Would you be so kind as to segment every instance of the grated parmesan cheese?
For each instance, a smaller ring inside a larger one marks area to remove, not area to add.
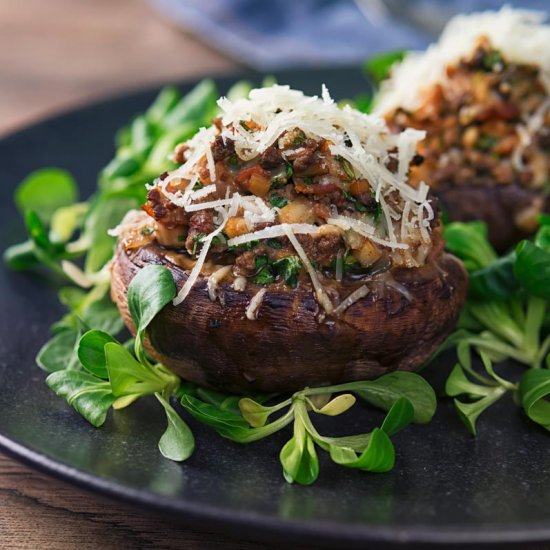
[[[550,91],[550,26],[543,24],[547,17],[544,12],[516,9],[505,6],[499,10],[457,15],[448,22],[437,43],[433,44],[424,52],[411,52],[392,71],[390,78],[382,83],[380,91],[375,100],[374,112],[384,114],[388,113],[400,107],[406,110],[413,111],[421,106],[423,90],[438,82],[444,81],[446,77],[446,68],[471,53],[477,39],[483,36],[488,38],[493,47],[501,51],[505,58],[514,63],[530,64],[537,63],[541,69],[541,76],[546,89]]]
[[[222,120],[221,131],[215,126],[203,128],[187,143],[186,162],[162,180],[156,180],[155,185],[172,203],[190,213],[210,209],[217,211],[216,229],[202,239],[202,248],[188,278],[173,302],[176,306],[185,300],[200,274],[213,240],[223,229],[229,218],[242,215],[249,232],[227,240],[227,246],[237,246],[253,241],[287,236],[311,278],[317,301],[328,314],[335,308],[295,234],[314,235],[332,225],[366,237],[375,243],[401,253],[422,239],[430,227],[425,223],[433,217],[433,209],[426,203],[429,187],[422,181],[416,188],[409,185],[407,176],[418,142],[424,138],[425,132],[410,129],[394,135],[380,116],[361,113],[349,107],[340,108],[332,99],[326,87],[322,87],[321,97],[310,97],[287,86],[274,86],[250,91],[249,97],[233,101],[222,97],[218,102]],[[327,141],[331,153],[348,162],[357,179],[365,179],[371,184],[381,208],[382,222],[374,225],[370,216],[349,217],[340,215],[334,205],[327,227],[303,223],[277,225],[279,209],[271,207],[264,199],[253,195],[241,195],[228,189],[224,198],[216,193],[216,168],[211,147],[217,136],[233,141],[236,155],[243,161],[256,159],[285,133],[298,127],[308,138]],[[230,266],[225,266],[211,275],[207,283],[210,298],[215,300],[217,283],[230,272]],[[192,191],[206,165],[211,180],[203,189]],[[236,290],[244,290],[246,279],[237,277],[233,284]],[[390,158],[397,160],[397,172],[392,172],[388,167]],[[240,121],[254,121],[253,128],[244,127]],[[258,224],[269,225],[261,230],[253,231]],[[211,195],[213,200],[197,202]]]
[[[252,241],[275,238],[288,235],[284,226],[290,226],[294,234],[313,234],[320,230],[318,226],[310,224],[282,224],[280,225],[271,226],[264,229],[238,236],[228,240],[228,246],[238,246]]]
[[[333,311],[334,315],[338,316],[351,306],[351,305],[359,300],[369,294],[370,290],[367,285],[363,285],[354,291],[343,300]]]
[[[211,301],[215,301],[217,296],[217,289],[220,282],[231,272],[232,266],[228,265],[220,268],[213,272],[209,277],[207,281],[207,288],[209,296]]]
[[[235,279],[232,286],[235,291],[239,292],[243,292],[245,289],[247,284],[247,280],[244,276],[239,276],[235,278]]]
[[[176,297],[173,301],[173,305],[176,306],[184,301],[187,296],[200,275],[203,266],[209,249],[211,245],[213,238],[223,230],[228,219],[226,212],[221,208],[216,210],[222,217],[222,222],[216,229],[205,237],[202,241],[203,244],[198,258],[185,283],[178,293]]]
[[[399,249],[405,249],[409,248],[409,245],[405,243],[399,243],[395,241],[390,241],[374,236],[374,227],[362,221],[352,218],[344,216],[338,216],[338,217],[326,219],[328,224],[339,227],[344,230],[349,230],[351,229],[363,236],[378,244],[392,248]]]
[[[192,201],[200,199],[212,194],[217,191],[216,190],[216,186],[215,184],[211,184],[207,186],[194,192],[189,195],[189,199]]]
[[[315,292],[316,299],[326,312],[329,314],[333,311],[334,307],[328,295],[321,284],[316,271],[313,267],[303,248],[293,233],[292,226],[289,224],[283,224],[283,228],[286,234],[306,268],[311,279]]]
[[[251,300],[249,304],[246,309],[246,317],[250,320],[256,320],[257,318],[259,308],[263,300],[265,294],[267,290],[266,288],[263,288],[257,292]]]

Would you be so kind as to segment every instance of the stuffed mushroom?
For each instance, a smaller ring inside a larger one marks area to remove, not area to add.
[[[449,22],[438,43],[431,46],[426,52],[408,54],[402,63],[393,68],[390,78],[382,84],[374,110],[385,117],[391,127],[396,131],[409,127],[425,130],[428,136],[419,143],[419,162],[411,170],[411,183],[427,182],[440,199],[450,220],[482,220],[487,222],[490,240],[501,251],[535,231],[539,213],[550,211],[549,190],[550,148],[550,27],[542,23],[545,17],[540,13],[505,8],[499,11],[457,16]]]
[[[467,275],[460,261],[445,252],[437,207],[423,182],[409,186],[408,171],[423,133],[412,129],[393,135],[381,117],[365,115],[350,108],[339,109],[324,87],[321,99],[281,85],[253,90],[248,98],[232,102],[223,97],[219,102],[220,116],[188,142],[177,147],[173,159],[181,165],[170,173],[163,173],[151,186],[142,212],[130,212],[115,231],[119,241],[112,269],[112,294],[130,330],[134,331],[126,300],[128,285],[139,270],[150,264],[163,264],[172,272],[178,291],[177,298],[156,317],[148,330],[147,349],[153,357],[189,381],[229,391],[283,392],[313,386],[375,377],[395,369],[415,370],[429,357],[454,326],[466,294]]]

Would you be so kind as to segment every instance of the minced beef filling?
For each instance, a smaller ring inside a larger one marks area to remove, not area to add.
[[[296,128],[283,133],[276,142],[251,161],[243,161],[236,155],[233,141],[217,136],[211,146],[216,172],[216,181],[211,182],[206,158],[199,163],[199,182],[195,185],[195,190],[214,183],[217,191],[195,202],[207,202],[233,195],[236,191],[242,195],[255,195],[264,199],[269,206],[278,208],[277,220],[273,223],[303,223],[323,225],[335,212],[343,215],[366,214],[377,224],[380,217],[380,205],[375,199],[373,189],[367,180],[357,178],[348,162],[331,154],[328,141],[307,138],[300,129]],[[202,239],[215,229],[213,209],[189,213],[171,203],[157,187],[150,189],[144,209],[156,222],[156,238],[161,245],[195,256],[200,252]],[[341,230],[325,225],[326,230],[314,235],[300,235],[296,236],[314,267],[334,274],[339,260],[343,264],[343,272],[368,274],[374,264],[392,266],[387,250],[362,238],[357,246],[351,248],[343,239]],[[271,267],[274,262],[296,257],[296,251],[285,236],[235,247],[227,247],[228,240],[251,231],[244,218],[243,211],[239,212],[228,220],[222,233],[213,240],[210,252],[226,264],[234,264],[234,274],[238,276],[254,277],[261,273],[266,261]],[[171,192],[185,189],[188,180],[169,183]],[[178,162],[184,162],[186,150],[178,147],[176,155]],[[389,157],[388,168],[395,173],[396,163]],[[255,224],[253,231],[260,230],[269,224]],[[431,225],[436,226],[439,222],[435,219]],[[254,125],[253,121],[241,124]],[[433,239],[437,240],[439,236],[434,234]]]
[[[544,107],[548,105],[548,95],[540,77],[540,69],[535,65],[509,63],[485,38],[480,40],[473,54],[456,65],[447,67],[447,80],[428,89],[421,107],[412,113],[401,109],[386,117],[390,126],[397,131],[409,127],[427,130],[427,137],[419,145],[418,151],[424,159],[423,163],[411,169],[411,182],[425,181],[434,189],[457,185],[500,185],[515,184],[531,188],[541,188],[547,183],[550,161],[550,111]],[[543,121],[530,138],[530,144],[521,144],[518,125],[528,129],[529,121],[538,112]]]

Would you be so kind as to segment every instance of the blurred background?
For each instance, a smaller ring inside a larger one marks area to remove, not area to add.
[[[0,0],[0,132],[5,133],[36,119],[110,93],[148,84],[179,80],[199,75],[226,72],[246,67],[266,71],[284,67],[358,64],[371,54],[381,50],[425,47],[439,32],[447,19],[457,12],[500,7],[504,2],[491,0],[121,0]],[[516,0],[507,4],[547,10],[548,0]]]

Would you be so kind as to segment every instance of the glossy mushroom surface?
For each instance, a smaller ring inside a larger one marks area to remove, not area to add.
[[[394,370],[414,370],[421,366],[453,328],[467,293],[467,275],[461,263],[451,255],[444,253],[422,268],[397,270],[392,273],[393,287],[373,282],[371,292],[338,316],[324,316],[315,299],[309,281],[301,281],[295,290],[279,284],[268,287],[254,321],[244,315],[248,304],[261,287],[250,283],[243,291],[234,291],[229,280],[219,284],[217,300],[211,301],[206,286],[206,279],[201,276],[185,301],[177,306],[169,305],[156,317],[149,329],[146,347],[152,356],[185,379],[198,384],[232,392],[291,392],[307,387],[373,378]],[[119,246],[112,271],[112,296],[130,330],[134,331],[126,300],[128,286],[137,272],[148,264],[161,264],[170,269],[179,290],[190,273],[168,260],[163,249],[154,243],[128,252]]]

